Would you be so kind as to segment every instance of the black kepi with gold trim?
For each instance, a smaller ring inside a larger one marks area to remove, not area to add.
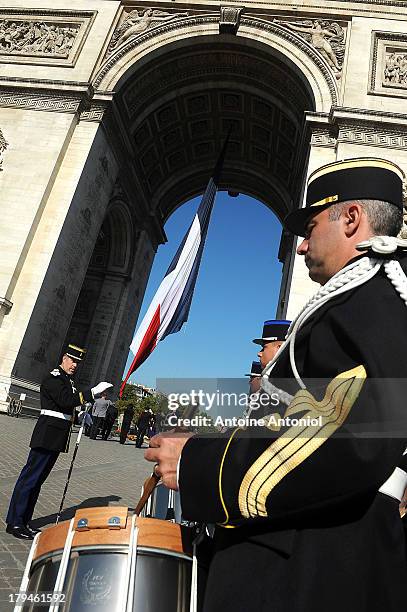
[[[284,221],[284,226],[293,233],[304,237],[307,223],[311,217],[336,203],[355,200],[381,200],[392,204],[403,210],[403,183],[404,173],[397,165],[390,161],[377,158],[355,158],[331,163],[320,168],[309,176],[305,207],[291,212],[287,216]]]
[[[65,354],[70,357],[76,361],[80,361],[85,357],[86,353],[86,349],[82,348],[79,347],[73,344],[68,344],[64,352],[64,354]]]

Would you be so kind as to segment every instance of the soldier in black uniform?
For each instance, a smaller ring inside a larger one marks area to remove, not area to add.
[[[262,338],[255,338],[253,342],[261,346],[261,350],[257,353],[263,370],[275,355],[285,340],[291,321],[283,320],[269,320],[264,322],[262,334]]]
[[[252,361],[251,369],[250,373],[247,373],[244,375],[249,377],[249,394],[257,393],[260,387],[261,379],[261,373],[263,369],[259,361]]]
[[[272,371],[273,381],[290,379],[283,391],[293,395],[288,405],[277,406],[286,420],[277,431],[259,427],[255,431],[235,429],[215,438],[155,436],[145,458],[156,463],[154,470],[167,486],[180,490],[184,519],[216,523],[215,552],[210,568],[204,606],[204,612],[379,612],[405,609],[405,580],[407,566],[402,523],[397,509],[406,483],[403,470],[398,470],[406,444],[407,316],[407,260],[396,237],[402,226],[402,170],[387,160],[361,158],[334,163],[320,169],[310,176],[305,207],[290,214],[285,223],[290,230],[305,237],[296,252],[304,256],[310,277],[322,286],[295,319]],[[272,361],[265,369],[271,371]]]
[[[136,447],[141,448],[144,441],[144,437],[146,434],[149,428],[154,422],[154,416],[151,409],[145,409],[140,415],[137,422],[137,429],[138,427],[136,442]]]
[[[68,452],[69,443],[75,407],[93,400],[95,395],[112,386],[110,383],[102,382],[95,387],[84,391],[77,391],[71,378],[74,374],[78,364],[82,359],[86,351],[70,343],[62,357],[60,366],[48,374],[41,384],[40,391],[41,412],[33,431],[30,443],[31,448],[26,464],[22,470],[13,491],[6,520],[7,526],[7,532],[20,539],[32,539],[37,531],[29,526],[40,491],[41,487],[53,468],[60,452]]]

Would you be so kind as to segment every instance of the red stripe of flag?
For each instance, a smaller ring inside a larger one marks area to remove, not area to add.
[[[160,304],[159,304],[153,316],[149,326],[135,357],[121,386],[119,396],[121,397],[125,384],[130,376],[148,357],[154,349],[157,343],[157,336],[160,325]]]

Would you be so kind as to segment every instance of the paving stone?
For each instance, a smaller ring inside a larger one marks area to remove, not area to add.
[[[72,518],[77,507],[119,505],[134,508],[139,498],[142,484],[151,472],[151,465],[145,461],[142,450],[136,449],[134,443],[119,444],[117,437],[108,441],[96,440],[82,437],[65,501],[62,520]],[[14,609],[9,600],[9,595],[18,591],[31,543],[17,539],[5,532],[5,519],[11,494],[16,480],[26,460],[29,450],[28,446],[35,420],[27,418],[14,419],[0,413],[0,603],[0,612],[8,612]],[[73,435],[69,453],[60,455],[52,472],[42,488],[33,519],[33,525],[40,528],[46,528],[54,523],[61,499],[73,453],[76,436]]]

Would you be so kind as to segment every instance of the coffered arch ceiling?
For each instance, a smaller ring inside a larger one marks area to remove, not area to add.
[[[262,44],[219,36],[210,41],[208,36],[188,40],[188,44],[169,45],[132,67],[132,74],[121,79],[115,94],[115,115],[119,117],[131,150],[135,170],[149,206],[165,220],[180,204],[203,191],[229,128],[231,132],[220,188],[251,195],[266,204],[282,219],[293,206],[298,206],[308,151],[309,137],[305,128],[304,112],[316,110],[311,88],[292,61]]]

